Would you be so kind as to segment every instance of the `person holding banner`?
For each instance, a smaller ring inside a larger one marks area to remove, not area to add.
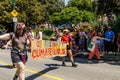
[[[72,53],[69,42],[69,39],[70,37],[68,33],[70,31],[66,29],[64,30],[63,31],[63,36],[61,38],[61,42],[65,43],[66,45],[67,43],[67,52],[69,56],[72,63],[72,67],[77,67],[77,64],[74,63],[74,59],[73,58]],[[66,66],[65,61],[65,57],[66,56],[62,57],[62,66]]]
[[[14,32],[3,34],[5,35],[0,35],[0,40],[11,40],[12,42],[12,43],[11,58],[13,63],[14,63],[17,69],[14,78],[13,76],[13,80],[17,80],[18,77],[19,79],[20,80],[25,80],[25,64],[27,60],[27,53],[25,47],[26,49],[26,45],[29,45],[31,40],[31,38],[28,38],[26,34],[25,33],[25,24],[23,23],[17,23],[16,27],[16,31],[13,33]]]
[[[42,33],[40,29],[41,28],[37,28],[36,37],[34,38],[41,40],[42,40]]]
[[[90,52],[88,59],[91,64],[91,59],[92,59],[94,55],[96,55],[99,62],[101,62],[100,53],[98,49],[98,45],[97,42],[99,39],[108,40],[108,39],[100,37],[101,33],[102,32],[97,32],[97,36],[95,33],[93,36],[91,40],[91,42],[88,47],[88,49]]]

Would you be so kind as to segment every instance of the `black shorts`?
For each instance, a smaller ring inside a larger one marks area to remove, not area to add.
[[[67,44],[67,50],[70,50],[71,49],[69,44],[68,46]]]
[[[11,58],[13,63],[22,62],[21,57],[20,59],[19,53],[17,53],[11,52]]]
[[[23,60],[20,55],[19,52],[15,51],[11,51],[11,58],[13,63],[22,62],[23,62]],[[25,55],[25,63],[27,60],[27,55]]]

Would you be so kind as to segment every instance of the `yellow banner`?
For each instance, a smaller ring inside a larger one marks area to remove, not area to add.
[[[39,40],[35,39],[31,41],[31,54],[32,52],[31,56],[33,60],[38,59],[42,59],[48,57],[62,56],[66,56],[66,44],[64,44],[61,42],[54,41],[44,40]]]

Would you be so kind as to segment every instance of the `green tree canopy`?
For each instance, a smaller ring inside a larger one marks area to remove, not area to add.
[[[77,7],[79,10],[83,10],[92,11],[92,9],[91,0],[69,0],[68,5],[69,6],[73,7]]]
[[[82,11],[83,10],[78,10],[78,8],[74,7],[68,7],[64,9],[59,13],[54,13],[51,17],[51,22],[53,23],[60,24],[68,22],[71,22],[75,24],[80,22],[81,21],[85,21],[89,22],[95,19],[95,18],[94,14],[89,11],[84,10]]]
[[[99,0],[98,3],[99,4],[98,7],[98,12],[99,14],[104,13],[108,13],[112,11],[115,13],[119,13],[120,11],[120,0]]]
[[[47,20],[48,18],[49,20],[49,16],[51,16],[54,12],[58,12],[62,10],[64,6],[64,5],[63,1],[59,0],[14,0],[15,2],[15,10],[19,13],[17,17],[17,18],[19,22],[23,22],[27,25],[29,26],[42,23],[43,22]],[[5,26],[11,26],[9,25],[13,22],[12,18],[13,20],[13,16],[11,14],[12,9],[13,11],[12,6],[12,0],[0,0],[0,24],[4,25]]]

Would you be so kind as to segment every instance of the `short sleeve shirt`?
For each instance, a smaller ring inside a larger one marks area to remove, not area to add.
[[[106,31],[105,34],[105,38],[110,39],[108,40],[112,42],[112,40],[115,34],[114,33],[111,29],[110,31]]]
[[[64,43],[69,43],[69,35],[64,35],[63,37],[62,35],[61,41],[66,42]]]

